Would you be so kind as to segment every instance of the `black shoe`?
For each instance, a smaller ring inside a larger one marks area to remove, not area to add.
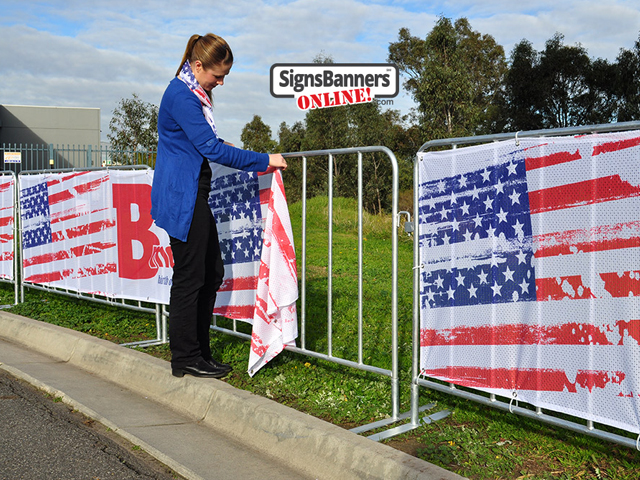
[[[208,363],[215,368],[223,370],[229,372],[233,369],[231,365],[220,362],[217,361],[212,358],[211,358],[204,361]]]
[[[225,376],[229,373],[228,370],[217,368],[206,361],[202,360],[194,364],[179,368],[172,368],[172,375],[178,377],[183,377],[186,373],[197,377],[220,378]]]

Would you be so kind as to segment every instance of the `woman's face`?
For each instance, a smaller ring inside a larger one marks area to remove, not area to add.
[[[229,74],[232,65],[220,65],[209,69],[205,69],[200,61],[196,59],[193,71],[195,78],[205,91],[209,92],[218,85],[223,85],[225,76]]]

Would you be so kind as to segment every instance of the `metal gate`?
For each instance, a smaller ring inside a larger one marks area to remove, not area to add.
[[[108,146],[36,144],[13,144],[2,143],[0,147],[0,159],[3,163],[3,169],[17,174],[24,170],[35,171],[48,171],[62,169],[82,169],[130,165],[141,165],[145,164],[151,167],[155,164],[156,150],[114,149]]]

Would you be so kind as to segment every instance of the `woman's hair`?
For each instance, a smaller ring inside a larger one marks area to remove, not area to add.
[[[181,63],[176,75],[179,75],[182,67],[188,59],[192,65],[198,59],[206,70],[222,65],[226,66],[233,64],[233,54],[227,42],[223,38],[211,33],[201,36],[196,34],[191,36],[186,47]]]

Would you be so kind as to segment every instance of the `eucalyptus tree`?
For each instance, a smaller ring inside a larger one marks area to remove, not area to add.
[[[452,23],[450,19],[441,17],[425,39],[414,36],[405,28],[400,29],[397,41],[390,44],[388,60],[396,64],[405,78],[404,86],[413,97],[417,105],[418,120],[425,139],[465,136],[490,132],[498,121],[497,100],[500,96],[502,82],[507,67],[503,48],[491,36],[474,31],[466,18],[461,18]]]
[[[155,153],[158,141],[157,125],[158,115],[158,106],[143,101],[133,92],[132,98],[122,99],[115,108],[109,124],[110,131],[107,135],[112,150],[111,159],[114,163],[146,163],[153,167],[155,163]]]
[[[252,120],[243,127],[240,138],[244,149],[251,150],[262,153],[273,153],[277,147],[277,142],[272,139],[272,134],[271,129],[262,119],[259,115],[254,115]]]
[[[557,128],[610,122],[615,120],[617,105],[615,95],[615,80],[618,76],[616,65],[602,59],[591,60],[586,49],[580,45],[565,45],[563,34],[557,33],[547,41],[543,51],[537,52],[528,40],[523,40],[514,47],[510,57],[510,67],[505,79],[503,111],[507,130],[528,130],[548,128]]]
[[[615,92],[617,102],[616,121],[625,121],[640,120],[640,35],[631,50],[622,49],[619,54],[616,61]]]

